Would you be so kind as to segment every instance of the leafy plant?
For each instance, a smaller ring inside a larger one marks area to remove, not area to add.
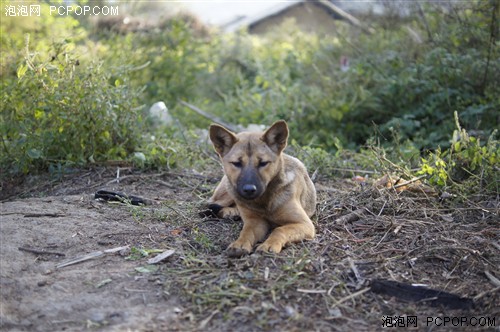
[[[452,186],[459,187],[467,183],[467,192],[482,192],[486,191],[499,192],[500,178],[498,174],[500,163],[500,148],[499,143],[495,136],[497,132],[496,129],[489,138],[486,144],[481,144],[480,139],[472,136],[464,129],[460,125],[457,113],[455,111],[455,119],[456,129],[453,133],[453,137],[451,141],[451,147],[444,151],[438,149],[427,157],[422,159],[422,165],[419,174],[425,174],[429,176],[429,181],[433,184],[443,187],[450,187]]]
[[[138,90],[128,85],[127,71],[122,71],[120,77],[112,80],[109,74],[99,62],[82,62],[70,51],[71,44],[55,45],[46,53],[31,52],[28,35],[24,52],[25,62],[18,66],[16,80],[3,86],[0,133],[2,142],[2,157],[0,161],[3,167],[13,173],[25,173],[41,169],[45,169],[54,164],[76,164],[80,165],[113,159],[123,159],[128,157],[135,149],[140,139],[141,116],[137,107]]]

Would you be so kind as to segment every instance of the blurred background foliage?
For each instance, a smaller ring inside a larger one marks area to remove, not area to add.
[[[265,36],[252,35],[245,32],[221,33],[203,25],[192,15],[181,13],[157,20],[154,24],[144,24],[139,17],[130,19],[124,15],[99,21],[86,17],[49,15],[48,3],[42,1],[42,17],[1,17],[1,150],[0,166],[3,174],[25,174],[63,165],[83,165],[114,160],[139,160],[140,166],[171,167],[195,160],[198,153],[187,148],[211,122],[178,102],[186,101],[229,123],[245,126],[251,124],[269,124],[278,119],[286,119],[291,129],[292,145],[326,165],[343,153],[354,154],[375,147],[391,154],[409,168],[420,166],[422,156],[451,148],[453,131],[458,129],[453,115],[456,110],[462,127],[479,142],[494,142],[483,162],[498,169],[498,143],[493,132],[498,126],[500,115],[500,85],[499,0],[461,2],[450,8],[422,2],[405,16],[368,16],[360,18],[373,32],[367,33],[340,21],[334,36],[305,33],[289,20]],[[158,127],[148,114],[149,107],[160,100],[164,102],[174,120],[166,126]],[[164,3],[130,2],[135,11],[170,11]],[[342,58],[349,59],[349,67],[341,67]],[[2,14],[7,6],[15,2],[3,1]]]

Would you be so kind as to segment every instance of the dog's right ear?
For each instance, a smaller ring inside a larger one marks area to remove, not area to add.
[[[281,153],[285,148],[287,146],[287,142],[289,133],[288,127],[285,121],[281,120],[276,122],[266,131],[261,139],[277,154]]]
[[[233,146],[238,140],[235,134],[223,127],[217,124],[212,124],[209,129],[209,135],[212,142],[216,151],[219,155],[221,157],[225,156],[230,150]]]

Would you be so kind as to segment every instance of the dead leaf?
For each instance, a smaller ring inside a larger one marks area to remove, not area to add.
[[[182,229],[180,228],[172,230],[170,232],[171,235],[176,236],[180,235],[182,233]]]

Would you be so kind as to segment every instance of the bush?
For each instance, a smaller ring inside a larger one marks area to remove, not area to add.
[[[293,137],[300,144],[335,152],[337,139],[344,147],[358,149],[370,139],[375,125],[385,147],[410,140],[416,149],[448,148],[449,142],[446,134],[454,129],[453,112],[458,111],[464,124],[478,135],[488,137],[499,117],[494,111],[500,107],[497,96],[500,90],[494,79],[499,75],[498,44],[491,40],[494,17],[488,15],[495,3],[480,2],[443,13],[443,6],[424,8],[423,14],[415,14],[388,24],[367,18],[373,22],[376,32],[370,35],[351,32],[352,28],[339,22],[336,36],[326,38],[302,32],[290,20],[274,33],[264,36],[253,36],[245,33],[214,35],[200,34],[191,28],[189,21],[184,18],[169,19],[158,29],[115,36],[100,41],[108,46],[102,56],[108,59],[118,59],[141,69],[133,73],[133,84],[145,87],[145,103],[149,105],[162,99],[181,123],[188,128],[208,126],[209,121],[196,115],[176,102],[184,99],[232,124],[270,123],[279,118],[289,121]],[[348,71],[342,71],[339,62],[344,55],[352,62]]]
[[[444,151],[438,149],[422,159],[422,165],[419,174],[428,175],[429,182],[444,189],[470,194],[474,193],[481,194],[496,193],[500,192],[500,178],[499,174],[500,156],[500,146],[496,136],[497,130],[494,131],[485,144],[481,144],[480,139],[469,135],[467,131],[461,127],[456,111],[455,116],[456,129],[453,133],[450,148]]]
[[[495,4],[482,2],[442,14],[441,8],[424,11],[431,38],[425,40],[426,28],[419,16],[411,16],[393,26],[377,25],[373,35],[352,35],[347,27],[339,25],[337,37],[325,38],[301,32],[289,21],[279,32],[262,37],[251,36],[244,33],[213,37],[207,44],[197,44],[198,54],[188,66],[183,67],[187,77],[191,77],[188,93],[181,97],[230,122],[246,125],[250,123],[270,123],[279,118],[288,120],[295,139],[302,145],[309,145],[335,152],[337,138],[346,148],[360,148],[372,137],[374,124],[386,148],[400,141],[411,141],[416,149],[448,148],[450,143],[446,134],[454,129],[453,112],[458,111],[464,124],[477,135],[484,138],[489,136],[498,120],[500,86],[496,84],[494,78],[500,76],[500,62],[492,60],[498,59],[499,44],[491,39],[493,35],[490,27],[494,18],[486,14]],[[176,107],[172,110],[187,126],[193,118],[181,108]],[[350,69],[343,73],[338,62],[343,55],[351,59]],[[157,60],[164,65],[164,73],[171,67],[169,57]],[[164,86],[184,86],[176,81],[164,81]],[[408,29],[421,36],[419,41],[412,39]],[[205,70],[192,70],[195,62]],[[200,120],[195,125],[207,125]],[[469,23],[462,20],[464,14]],[[164,95],[159,89],[157,95]]]
[[[84,28],[72,17],[47,18],[35,26],[26,21],[16,25],[8,18],[1,21],[2,64],[1,167],[18,173],[45,168],[50,164],[83,163],[103,160],[131,158],[142,166],[174,166],[182,155],[167,147],[183,143],[176,131],[208,127],[210,120],[195,114],[177,101],[185,100],[230,123],[245,125],[252,123],[269,124],[278,119],[287,119],[296,146],[307,146],[303,151],[323,163],[331,163],[331,157],[341,150],[354,149],[363,152],[363,147],[374,142],[402,162],[407,162],[425,150],[445,151],[451,146],[447,134],[454,129],[453,111],[457,111],[469,133],[483,141],[490,136],[498,121],[500,87],[494,79],[500,75],[499,48],[495,16],[499,2],[478,2],[446,12],[442,6],[425,8],[419,15],[412,15],[391,24],[368,17],[364,20],[375,28],[375,33],[369,35],[355,31],[345,23],[339,23],[336,35],[327,38],[302,32],[290,21],[268,36],[254,36],[244,33],[215,35],[194,27],[194,21],[187,16],[170,18],[154,28],[102,32]],[[141,104],[148,106],[163,100],[176,120],[176,125],[160,134],[141,122]],[[350,58],[350,67],[345,71],[339,64],[342,57]],[[141,136],[141,132],[155,135],[160,138],[154,142]],[[31,43],[27,50],[23,35],[30,32]],[[24,48],[25,59],[18,58]]]
[[[2,141],[2,156],[0,162],[3,169],[13,173],[27,173],[35,170],[44,169],[53,164],[83,164],[114,159],[122,159],[128,157],[135,149],[140,139],[140,128],[141,118],[137,104],[137,91],[128,85],[127,72],[122,72],[119,78],[110,80],[110,74],[97,62],[83,63],[65,48],[72,45],[53,45],[47,54],[37,52],[31,53],[29,46],[29,37],[27,37],[25,52],[25,63],[20,64],[17,70],[17,79],[3,83],[0,133]]]

